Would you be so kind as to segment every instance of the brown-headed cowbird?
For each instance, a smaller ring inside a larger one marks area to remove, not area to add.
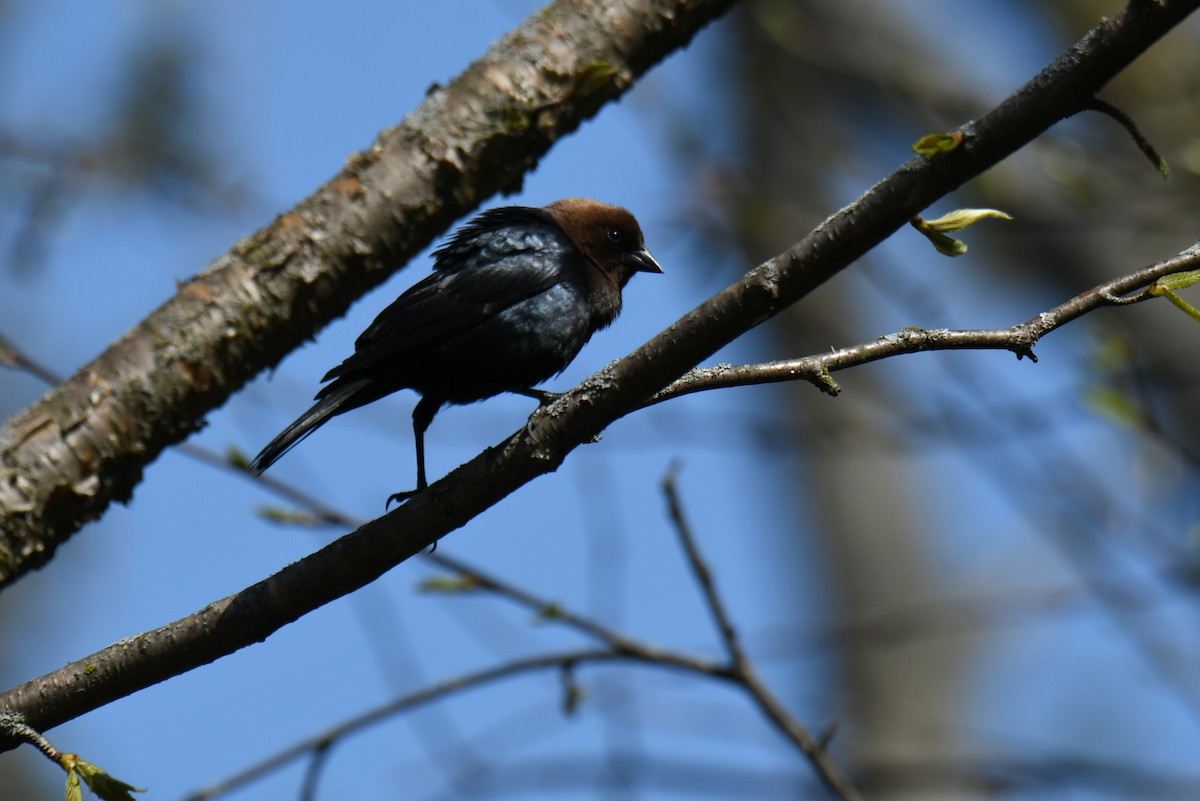
[[[251,464],[251,469],[261,473],[297,443],[334,416],[410,387],[422,396],[413,413],[417,469],[417,490],[391,496],[400,500],[426,488],[424,433],[443,404],[468,404],[508,391],[546,400],[553,395],[534,389],[535,385],[563,371],[595,331],[610,325],[622,307],[622,290],[635,272],[663,272],[646,248],[639,223],[626,209],[583,198],[566,198],[541,208],[511,206],[481,212],[434,252],[435,272],[409,289],[382,312],[357,340],[354,353],[322,379],[331,382],[316,394],[316,403],[267,445]]]

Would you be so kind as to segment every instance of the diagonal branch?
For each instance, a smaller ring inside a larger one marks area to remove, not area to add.
[[[1154,298],[1147,290],[1130,297],[1127,293],[1146,287],[1165,275],[1200,268],[1200,242],[1178,255],[1097,286],[1023,323],[1002,329],[947,330],[905,329],[869,342],[802,358],[743,365],[723,365],[692,369],[647,401],[648,406],[701,391],[800,380],[806,380],[831,395],[839,395],[840,389],[829,373],[899,355],[938,350],[1008,350],[1020,357],[1037,361],[1033,348],[1042,337],[1084,314],[1106,306],[1121,306]]]
[[[181,286],[177,294],[78,373],[0,427],[0,587],[47,562],[58,545],[116,501],[127,502],[145,467],[165,448],[187,437],[237,389],[345,312],[351,302],[386,279],[453,222],[494,193],[517,191],[524,175],[554,143],[624,93],[655,63],[688,43],[699,30],[733,5],[736,0],[624,0],[616,3],[558,0],[503,38],[446,87],[436,87],[399,126],[383,131],[370,149],[352,156],[343,170],[303,202],[214,261],[206,270]]]
[[[698,545],[680,499],[677,483],[678,467],[673,465],[661,483],[667,499],[669,515],[675,528],[691,570],[699,585],[707,606],[719,631],[733,670],[742,671],[747,664],[747,659],[737,630],[721,596],[717,590],[710,568]]]
[[[718,627],[729,658],[728,671],[731,679],[742,686],[769,722],[779,730],[810,761],[821,781],[842,801],[853,801],[862,797],[827,750],[826,738],[816,739],[784,706],[760,678],[754,665],[747,657],[734,624],[717,589],[710,570],[699,548],[683,510],[676,484],[676,471],[674,467],[662,481],[670,513],[690,567],[699,584],[707,605]]]

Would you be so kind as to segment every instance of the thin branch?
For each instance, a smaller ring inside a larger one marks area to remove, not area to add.
[[[673,465],[664,476],[662,484],[667,499],[670,516],[678,535],[689,565],[701,589],[708,607],[720,632],[722,640],[735,670],[739,670],[746,664],[747,660],[736,629],[715,586],[711,571],[699,549],[683,509],[677,486],[678,467]]]
[[[677,470],[673,467],[662,480],[672,519],[691,568],[701,588],[710,611],[716,621],[731,661],[730,672],[733,680],[745,689],[771,724],[808,758],[824,784],[844,801],[854,801],[862,797],[827,750],[825,740],[818,740],[792,715],[761,680],[743,649],[737,632],[716,589],[711,572],[698,547],[681,505],[676,484]]]
[[[6,336],[0,333],[0,365],[21,370],[30,374],[51,385],[58,383],[60,379],[55,373],[14,346]]]
[[[1169,168],[1166,161],[1143,134],[1130,116],[1112,104],[1098,98],[1093,98],[1092,103],[1086,108],[1108,116],[1122,126],[1131,137],[1140,150],[1160,173],[1165,181],[1169,178]]]
[[[702,588],[710,610],[716,620],[732,662],[723,674],[704,666],[701,672],[741,683],[767,717],[812,763],[820,778],[845,801],[854,801],[859,795],[839,767],[826,752],[826,742],[815,740],[803,725],[786,710],[760,681],[746,658],[734,626],[716,590],[711,573],[693,537],[677,493],[676,471],[672,469],[663,480],[672,516],[689,562]],[[615,654],[632,655],[646,662],[668,661],[678,667],[686,658],[635,641],[616,631],[487,574],[459,560],[434,551],[422,554],[423,558],[452,570],[465,578],[473,588],[489,591],[538,612],[553,608],[550,618],[597,638],[610,646]],[[344,519],[340,514],[303,492],[277,481],[271,488],[325,519]],[[314,755],[303,787],[310,793],[327,751],[337,739],[352,731],[339,729],[343,734],[333,738],[327,733],[307,740]],[[364,721],[356,729],[374,722],[377,714],[395,714],[410,707],[408,703],[396,702],[356,720]],[[268,772],[284,765],[276,755],[239,776],[258,777],[260,768]],[[566,673],[582,659],[560,661]],[[295,753],[297,746],[287,751],[289,761],[302,755]],[[236,777],[219,785],[228,792]],[[213,795],[198,794],[191,799],[198,801]],[[456,690],[465,687],[452,682],[446,686]],[[544,667],[543,661],[534,660],[535,667]],[[494,669],[500,672],[510,665]],[[243,471],[246,477],[258,478]]]
[[[43,734],[29,725],[20,713],[0,712],[0,737],[8,738],[29,743],[33,745],[49,759],[57,764],[61,765],[63,761],[63,753],[56,748]]]
[[[300,801],[314,801],[316,797],[316,790],[321,775],[330,755],[334,743],[329,741],[321,744],[312,749],[310,759],[306,769],[300,795]]]
[[[644,649],[635,645],[630,650],[578,650],[517,660],[448,680],[407,695],[343,722],[319,734],[311,736],[235,775],[203,789],[187,797],[186,801],[206,801],[227,794],[267,775],[293,762],[393,716],[464,691],[482,686],[507,678],[541,670],[558,669],[581,664],[632,660],[663,668],[679,670],[729,680],[729,673],[721,666],[677,654],[667,654],[656,649]]]
[[[755,699],[770,721],[811,760],[821,779],[846,801],[852,801],[859,796],[840,769],[825,752],[824,744],[814,740],[804,727],[790,715],[759,681],[746,660],[733,624],[716,592],[711,574],[692,536],[680,505],[672,472],[664,479],[664,486],[689,562],[697,574],[734,664],[723,670],[705,663],[690,663],[702,673],[742,684]],[[315,752],[309,775],[321,767],[316,755],[342,737],[379,719],[408,709],[413,704],[403,699],[344,724],[335,731],[316,736],[220,784],[220,793],[205,791],[191,797],[192,801],[213,797],[278,768],[309,751]],[[609,645],[614,655],[629,655],[647,662],[662,662],[677,666],[689,666],[688,658],[646,645],[558,605],[553,605],[552,619],[595,637]],[[491,576],[455,558],[434,552],[422,554],[423,558],[452,570],[464,577],[473,587],[490,591],[539,613],[551,607],[550,603],[520,588]],[[325,519],[348,519],[302,491],[277,481],[271,488]],[[546,663],[540,658],[495,668],[482,674],[485,678],[506,675],[508,670],[522,670],[544,667]],[[445,691],[437,692],[435,687],[422,692],[443,695],[475,684],[460,681],[439,684]],[[560,659],[559,664],[566,670],[585,659]]]
[[[422,556],[429,561],[454,571],[465,577],[472,587],[489,590],[508,600],[527,608],[550,620],[561,622],[618,650],[623,650],[633,647],[633,641],[624,635],[596,621],[574,613],[558,604],[547,600],[485,572],[459,559],[435,551]]]
[[[723,365],[693,369],[653,396],[643,406],[648,406],[697,392],[734,387],[802,380],[808,381],[829,394],[838,395],[840,389],[829,373],[904,354],[945,350],[1009,350],[1021,358],[1037,361],[1033,349],[1042,337],[1080,316],[1107,306],[1119,306],[1142,302],[1156,297],[1145,291],[1129,295],[1168,274],[1200,268],[1200,247],[1199,243],[1173,257],[1097,286],[1023,323],[1002,329],[952,330],[904,329],[871,342],[797,359],[742,365]]]

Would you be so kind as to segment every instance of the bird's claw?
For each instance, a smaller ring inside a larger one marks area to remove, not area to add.
[[[419,488],[414,490],[398,492],[389,495],[385,503],[385,514],[393,502],[399,505],[420,493],[423,490]]]

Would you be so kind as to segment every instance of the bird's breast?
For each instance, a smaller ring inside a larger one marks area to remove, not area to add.
[[[422,353],[418,358],[428,363],[411,373],[419,378],[412,383],[418,391],[440,395],[452,403],[469,403],[490,396],[503,389],[534,386],[561,372],[574,358],[595,330],[610,321],[598,322],[581,288],[567,283],[558,283],[541,293],[510,306],[490,318]]]

